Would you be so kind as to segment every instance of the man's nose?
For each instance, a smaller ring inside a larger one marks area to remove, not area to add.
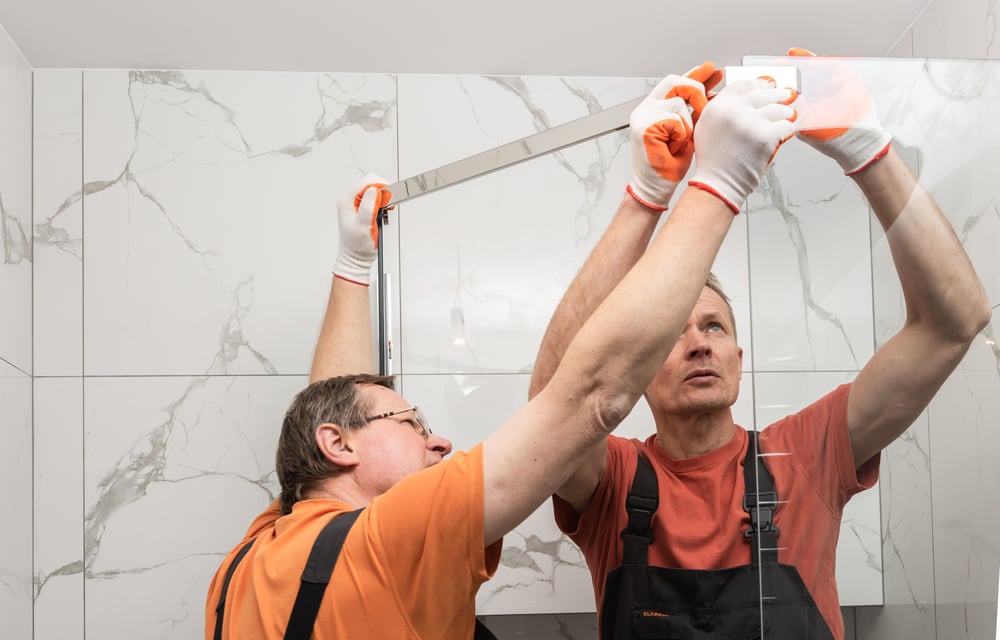
[[[448,455],[452,450],[453,446],[450,441],[443,437],[432,434],[428,436],[427,443],[427,448],[438,453],[443,457]]]
[[[692,358],[710,354],[711,350],[710,343],[702,331],[691,331],[688,336],[685,336],[687,341],[686,348],[688,356]]]

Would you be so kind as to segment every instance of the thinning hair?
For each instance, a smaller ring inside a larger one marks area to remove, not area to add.
[[[350,430],[365,425],[365,416],[371,411],[373,400],[369,395],[359,392],[363,385],[374,385],[394,389],[394,377],[369,374],[358,374],[330,378],[312,383],[296,395],[285,415],[278,443],[276,457],[276,469],[281,488],[280,498],[282,514],[290,513],[293,505],[304,498],[306,493],[324,480],[339,474],[344,470],[326,459],[316,442],[316,431],[322,424],[332,423]]]

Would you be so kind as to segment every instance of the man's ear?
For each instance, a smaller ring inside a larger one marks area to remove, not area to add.
[[[359,462],[355,444],[350,437],[351,433],[350,429],[331,423],[323,423],[316,429],[315,440],[317,445],[325,458],[338,467],[356,467]]]

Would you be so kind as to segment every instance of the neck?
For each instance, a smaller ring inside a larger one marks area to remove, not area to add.
[[[370,504],[374,497],[356,483],[353,473],[345,472],[333,477],[327,478],[312,489],[305,492],[305,499],[332,499],[346,504],[353,509],[361,508]]]
[[[682,460],[699,456],[719,448],[729,442],[735,433],[735,424],[732,418],[731,410],[727,408],[715,412],[692,415],[672,415],[668,414],[654,415],[657,429],[657,443],[670,458]]]

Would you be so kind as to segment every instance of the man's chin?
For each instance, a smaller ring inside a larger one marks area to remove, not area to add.
[[[671,414],[686,415],[712,413],[730,409],[735,403],[735,399],[723,394],[717,393],[703,393],[687,394],[679,398],[674,398],[667,402],[661,404],[657,403],[666,412]]]

